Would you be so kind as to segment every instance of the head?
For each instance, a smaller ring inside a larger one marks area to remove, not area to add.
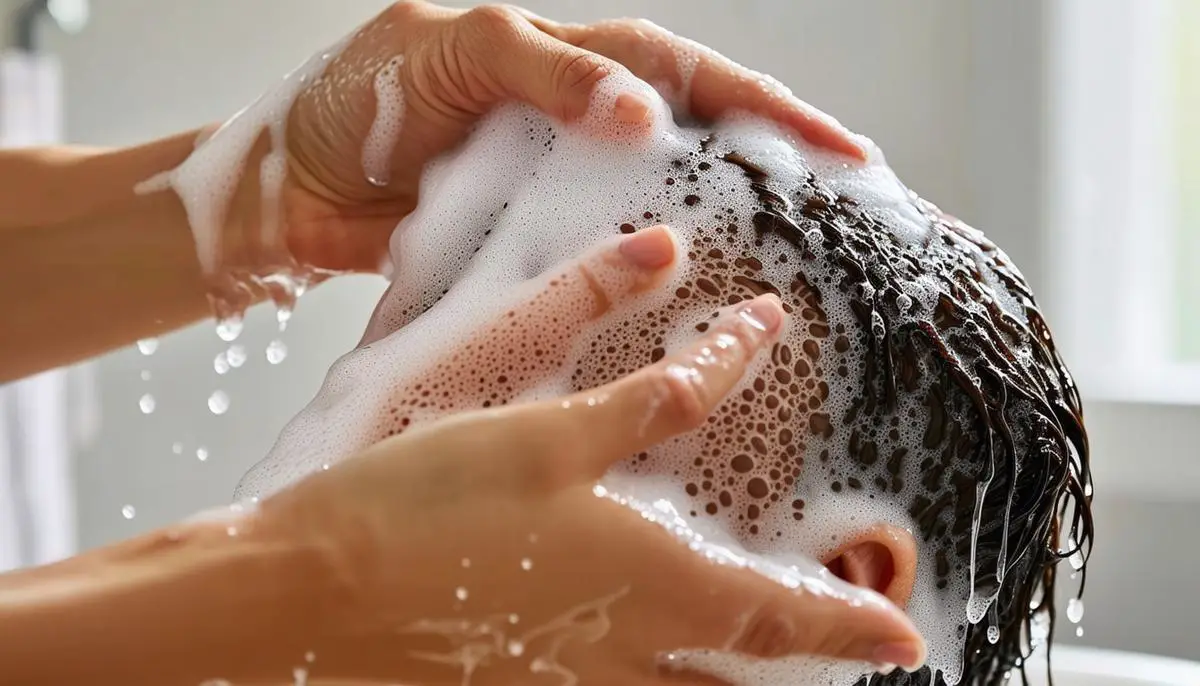
[[[707,326],[717,308],[769,291],[780,295],[790,316],[787,333],[702,429],[628,460],[620,475],[659,484],[680,512],[726,530],[749,550],[782,560],[795,553],[815,557],[848,582],[872,588],[908,610],[930,644],[930,664],[952,683],[994,684],[1021,662],[1052,617],[1056,563],[1091,544],[1088,450],[1078,397],[1031,294],[1017,269],[983,236],[904,189],[875,151],[871,164],[854,166],[793,141],[763,122],[733,122],[709,129],[677,129],[664,110],[649,137],[593,136],[516,107],[494,113],[462,152],[443,161],[426,176],[420,207],[392,239],[397,278],[373,318],[361,348],[336,364],[318,398],[285,431],[273,453],[242,484],[240,496],[263,494],[388,435],[453,411],[595,387],[648,364]],[[510,305],[525,280],[609,236],[661,223],[675,227],[683,255],[671,286],[607,315],[550,365],[516,347],[512,358],[435,372],[436,358],[486,317]],[[940,678],[929,671],[874,679],[873,684],[929,684]]]

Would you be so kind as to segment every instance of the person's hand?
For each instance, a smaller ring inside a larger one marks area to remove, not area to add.
[[[586,113],[593,88],[605,75],[627,68],[648,83],[671,91],[671,100],[706,120],[734,107],[779,121],[810,141],[861,159],[864,154],[849,132],[766,77],[642,20],[617,20],[589,26],[557,24],[509,6],[482,6],[466,12],[421,2],[399,2],[370,22],[328,66],[323,77],[302,93],[291,111],[287,129],[289,176],[283,194],[288,248],[300,264],[338,271],[374,271],[384,263],[391,231],[416,206],[421,170],[428,161],[461,141],[473,123],[501,101],[522,100],[563,121],[574,120]],[[394,106],[383,108],[383,122],[400,128],[391,150],[363,152],[377,115],[376,80],[403,93],[402,113]],[[628,121],[646,117],[647,105],[636,96],[618,99],[613,116]]]
[[[757,354],[774,341],[786,318],[775,296],[764,296],[731,309],[696,342],[615,383],[563,399],[489,409],[415,427],[264,501],[258,514],[260,528],[324,553],[339,572],[338,602],[313,629],[310,682],[361,679],[440,684],[470,684],[561,683],[569,672],[583,684],[711,683],[706,677],[665,672],[658,660],[665,651],[711,648],[763,658],[808,654],[914,667],[923,660],[923,643],[910,622],[898,609],[872,594],[866,602],[790,589],[756,572],[711,562],[641,514],[594,491],[598,480],[616,463],[672,436],[700,426],[742,376]],[[674,262],[675,245],[667,231],[656,228],[616,241],[545,277],[532,302],[542,305],[502,317],[508,328],[532,329],[565,312],[595,318],[660,282]]]

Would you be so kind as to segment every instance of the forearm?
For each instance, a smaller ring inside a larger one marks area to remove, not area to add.
[[[305,655],[321,625],[321,604],[333,596],[327,564],[319,554],[256,535],[251,528],[230,537],[223,523],[180,526],[174,533],[160,532],[55,565],[0,577],[0,685],[76,683],[167,686],[174,684],[194,685],[219,678],[236,683],[290,683],[294,667],[306,666]]]
[[[0,154],[0,317],[0,382],[83,359],[197,321],[209,314],[205,284],[195,256],[194,243],[182,204],[171,191],[140,196],[133,191],[136,183],[181,163],[193,149],[194,133],[135,148],[113,151],[44,150]]]

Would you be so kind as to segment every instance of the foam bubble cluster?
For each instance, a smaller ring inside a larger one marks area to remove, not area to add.
[[[715,527],[749,554],[783,564],[821,558],[879,522],[907,528],[920,543],[917,582],[907,610],[929,644],[929,665],[948,683],[957,683],[1003,583],[1030,573],[1029,555],[1053,543],[1053,517],[1011,497],[1019,479],[1064,483],[1071,468],[1087,473],[1075,391],[1019,272],[983,236],[916,197],[899,182],[876,149],[864,165],[818,150],[759,119],[735,118],[708,128],[678,126],[657,95],[652,129],[637,134],[604,116],[617,91],[648,88],[619,75],[602,82],[587,119],[574,125],[561,125],[523,106],[504,106],[483,121],[465,148],[436,162],[424,176],[419,207],[394,233],[391,247],[395,279],[380,303],[358,348],[335,363],[315,400],[286,427],[271,453],[244,478],[236,497],[262,497],[409,427],[451,413],[596,387],[652,363],[707,329],[719,309],[768,292],[778,294],[791,316],[783,336],[702,428],[632,458],[611,474],[606,486],[639,502],[664,501],[697,527]],[[608,238],[664,223],[674,227],[685,255],[672,283],[586,325],[571,314],[590,305],[530,296],[530,280]],[[806,659],[753,664],[726,654],[679,656],[740,684],[852,684],[864,671]],[[505,327],[506,318],[532,317],[557,326]]]

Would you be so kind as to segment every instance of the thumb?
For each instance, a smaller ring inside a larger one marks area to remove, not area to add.
[[[733,652],[764,659],[809,655],[870,664],[884,672],[897,667],[914,672],[924,664],[926,652],[924,641],[907,616],[888,600],[873,591],[845,583],[821,567],[806,572],[765,562],[751,562],[750,568],[711,564],[697,556],[696,563],[708,565],[699,575],[706,577],[706,586],[721,589],[718,597],[713,597],[708,612],[727,615],[708,617],[703,626],[712,627],[713,633],[700,648]]]
[[[512,99],[521,100],[562,121],[574,121],[588,112],[594,87],[610,74],[628,71],[625,67],[611,59],[560,40],[537,29],[521,11],[509,7],[485,6],[471,11],[463,18],[476,29],[479,39],[463,41],[464,48],[471,54],[470,63],[481,71],[497,100]],[[642,94],[628,93],[617,96],[612,116],[625,123],[641,123],[650,117],[652,107]]]

